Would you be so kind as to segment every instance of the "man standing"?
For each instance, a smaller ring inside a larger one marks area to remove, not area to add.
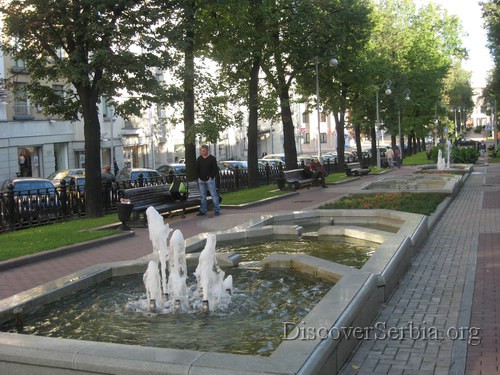
[[[201,199],[200,210],[197,216],[203,216],[207,214],[207,195],[209,190],[212,197],[212,201],[214,206],[215,216],[220,216],[220,207],[218,194],[216,188],[216,177],[218,173],[218,168],[216,158],[212,155],[209,154],[209,149],[208,145],[202,145],[200,149],[200,156],[197,158],[196,167]]]
[[[103,184],[104,183],[111,183],[116,181],[115,175],[113,175],[110,171],[110,167],[111,166],[107,165],[102,168],[102,172],[101,176]]]

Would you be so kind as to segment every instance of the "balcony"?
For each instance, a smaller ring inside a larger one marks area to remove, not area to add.
[[[18,103],[13,105],[14,113],[13,119],[22,121],[25,120],[32,120],[34,119],[34,115],[32,113],[32,108],[26,103]]]

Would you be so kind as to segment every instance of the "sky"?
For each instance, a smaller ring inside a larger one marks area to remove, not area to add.
[[[479,4],[479,0],[421,0],[416,2],[426,4],[432,1],[435,4],[441,5],[451,15],[455,15],[461,18],[463,30],[466,34],[462,37],[463,43],[469,54],[469,59],[463,63],[463,68],[472,73],[472,87],[485,87],[488,71],[493,67],[493,61],[486,46],[487,40],[486,31],[483,26],[482,12]]]

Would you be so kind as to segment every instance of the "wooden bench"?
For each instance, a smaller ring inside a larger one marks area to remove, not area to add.
[[[306,169],[295,169],[291,170],[282,171],[279,179],[278,180],[278,186],[281,190],[285,190],[285,184],[289,186],[287,187],[292,190],[297,190],[304,186],[308,186],[308,187],[312,185],[314,181],[313,175],[308,175]]]
[[[128,189],[122,191],[122,198],[128,203],[133,205],[129,219],[124,221],[123,218],[119,219],[123,222],[127,222],[131,221],[143,224],[147,224],[147,218],[145,212],[151,205],[161,214],[166,213],[170,214],[174,211],[182,210],[182,217],[184,217],[188,208],[199,206],[201,202],[201,196],[197,181],[192,181],[188,183],[188,198],[185,200],[175,200],[169,190],[170,185],[160,185],[143,187]],[[207,199],[210,204],[211,200],[210,195]]]
[[[362,166],[359,162],[357,163],[346,163],[345,166],[346,175],[349,176],[354,176],[367,175],[372,170],[367,166]]]

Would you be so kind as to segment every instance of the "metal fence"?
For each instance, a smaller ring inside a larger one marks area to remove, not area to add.
[[[63,179],[60,186],[55,189],[47,189],[32,191],[15,192],[11,184],[5,192],[0,192],[0,232],[11,231],[85,216],[85,194],[84,187],[75,185],[67,185]],[[102,188],[104,212],[111,213],[116,211],[124,190],[139,187],[164,185],[167,190],[175,178],[185,179],[185,175],[172,175],[158,178],[144,179],[140,174],[138,180],[123,181],[103,184]],[[235,169],[220,171],[217,180],[217,186],[220,193],[237,191],[248,187],[248,173],[246,169],[235,168]],[[275,184],[282,171],[282,167],[273,167],[267,164],[266,168],[259,169],[257,177],[258,185],[268,185]],[[328,173],[344,171],[345,167],[340,167],[335,159],[332,163],[328,162],[323,165]],[[354,162],[357,160],[348,158],[345,163]],[[298,167],[306,168],[303,164]]]

